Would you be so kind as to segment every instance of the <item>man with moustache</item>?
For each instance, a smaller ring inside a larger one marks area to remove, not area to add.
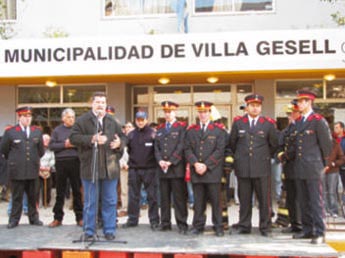
[[[262,108],[263,96],[256,94],[252,94],[245,97],[246,107],[247,114],[241,117],[236,117],[233,123],[229,140],[229,147],[234,155],[234,168],[238,181],[238,186],[240,205],[240,216],[237,228],[239,234],[247,234],[251,233],[252,225],[251,221],[252,217],[252,196],[255,193],[259,203],[259,229],[262,236],[269,236],[271,228],[271,216],[272,212],[271,203],[270,183],[271,179],[271,160],[278,146],[277,132],[275,126],[275,121],[268,117],[261,116]]]

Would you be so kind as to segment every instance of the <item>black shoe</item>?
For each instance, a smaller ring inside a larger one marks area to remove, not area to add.
[[[251,232],[251,230],[245,229],[238,229],[237,232],[239,234],[250,234]]]
[[[114,240],[115,239],[115,235],[113,234],[105,234],[105,236],[104,236],[106,240]]]
[[[300,232],[302,233],[297,233],[293,235],[293,239],[309,239],[313,238],[313,234],[312,233],[308,233]]]
[[[191,234],[195,235],[199,235],[203,234],[203,230],[195,229],[197,228],[192,228],[190,231]]]
[[[271,235],[271,233],[266,231],[261,231],[260,234],[261,232],[261,236],[266,237],[270,237]]]
[[[127,222],[124,224],[122,224],[122,228],[126,228],[137,227],[138,225],[139,224],[135,224]]]
[[[18,223],[16,222],[9,222],[7,226],[8,229],[10,229],[14,228],[18,226]]]
[[[314,236],[316,237],[312,237],[311,244],[320,244],[325,243],[325,236]]]
[[[183,235],[187,235],[188,231],[188,228],[185,227],[181,227],[181,229],[180,227],[178,233]]]
[[[171,225],[164,225],[166,226],[160,225],[159,227],[159,231],[171,231],[172,229]]]
[[[215,231],[215,235],[218,237],[223,237],[224,235],[224,231],[221,229],[219,229]]]
[[[154,224],[150,224],[152,225],[150,226],[152,231],[156,231],[160,229],[159,224],[157,223],[152,223]]]
[[[300,229],[289,227],[282,229],[282,231],[280,232],[285,233],[299,233],[303,230]]]
[[[30,225],[41,226],[43,226],[43,222],[37,219],[37,220],[30,222]]]

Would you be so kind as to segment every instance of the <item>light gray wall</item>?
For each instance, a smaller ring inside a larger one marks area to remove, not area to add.
[[[0,112],[1,116],[0,123],[0,135],[3,135],[4,130],[5,126],[9,124],[13,125],[17,123],[15,110],[16,108],[16,101],[15,86],[0,86]]]
[[[256,80],[254,86],[254,92],[259,94],[263,96],[264,97],[263,108],[262,112],[264,116],[268,116],[275,119],[275,104],[274,106],[275,100],[274,80]]]

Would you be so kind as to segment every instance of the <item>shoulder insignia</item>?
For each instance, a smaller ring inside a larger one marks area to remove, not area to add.
[[[165,123],[160,123],[162,124],[158,125],[157,130],[162,129],[160,128],[165,128]]]
[[[316,120],[320,120],[324,117],[322,115],[315,113],[311,115],[310,115],[307,120],[309,121]]]
[[[176,123],[180,126],[185,127],[187,126],[187,123],[183,121],[179,121]]]
[[[21,130],[20,126],[15,126],[17,127],[13,126],[7,126],[5,129],[5,131],[7,131],[15,127],[16,129],[16,131],[20,131],[21,131]],[[18,129],[19,129],[20,130],[18,130]]]
[[[200,130],[200,125],[194,124],[193,124],[189,126],[187,130],[193,130],[193,129],[197,131]]]
[[[233,120],[233,122],[235,122],[241,119],[243,117],[241,116],[236,116]]]
[[[276,122],[275,120],[267,116],[265,117],[267,121],[273,124],[277,123]]]
[[[37,130],[42,131],[41,127],[37,126],[34,126],[34,125],[30,127],[30,130],[33,131]]]
[[[214,125],[220,129],[225,130],[225,125],[221,123],[214,123]]]

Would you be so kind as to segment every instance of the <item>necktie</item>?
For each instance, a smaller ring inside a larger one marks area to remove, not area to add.
[[[25,126],[23,131],[26,137],[27,138],[28,138],[28,134],[27,127]]]
[[[250,128],[253,129],[255,126],[255,121],[256,120],[252,119]]]
[[[171,127],[171,126],[170,122],[167,122],[166,125],[166,131],[169,132]]]
[[[202,124],[201,132],[201,136],[203,136],[205,132],[205,124]]]
[[[302,123],[304,123],[306,121],[305,116],[302,116]]]

